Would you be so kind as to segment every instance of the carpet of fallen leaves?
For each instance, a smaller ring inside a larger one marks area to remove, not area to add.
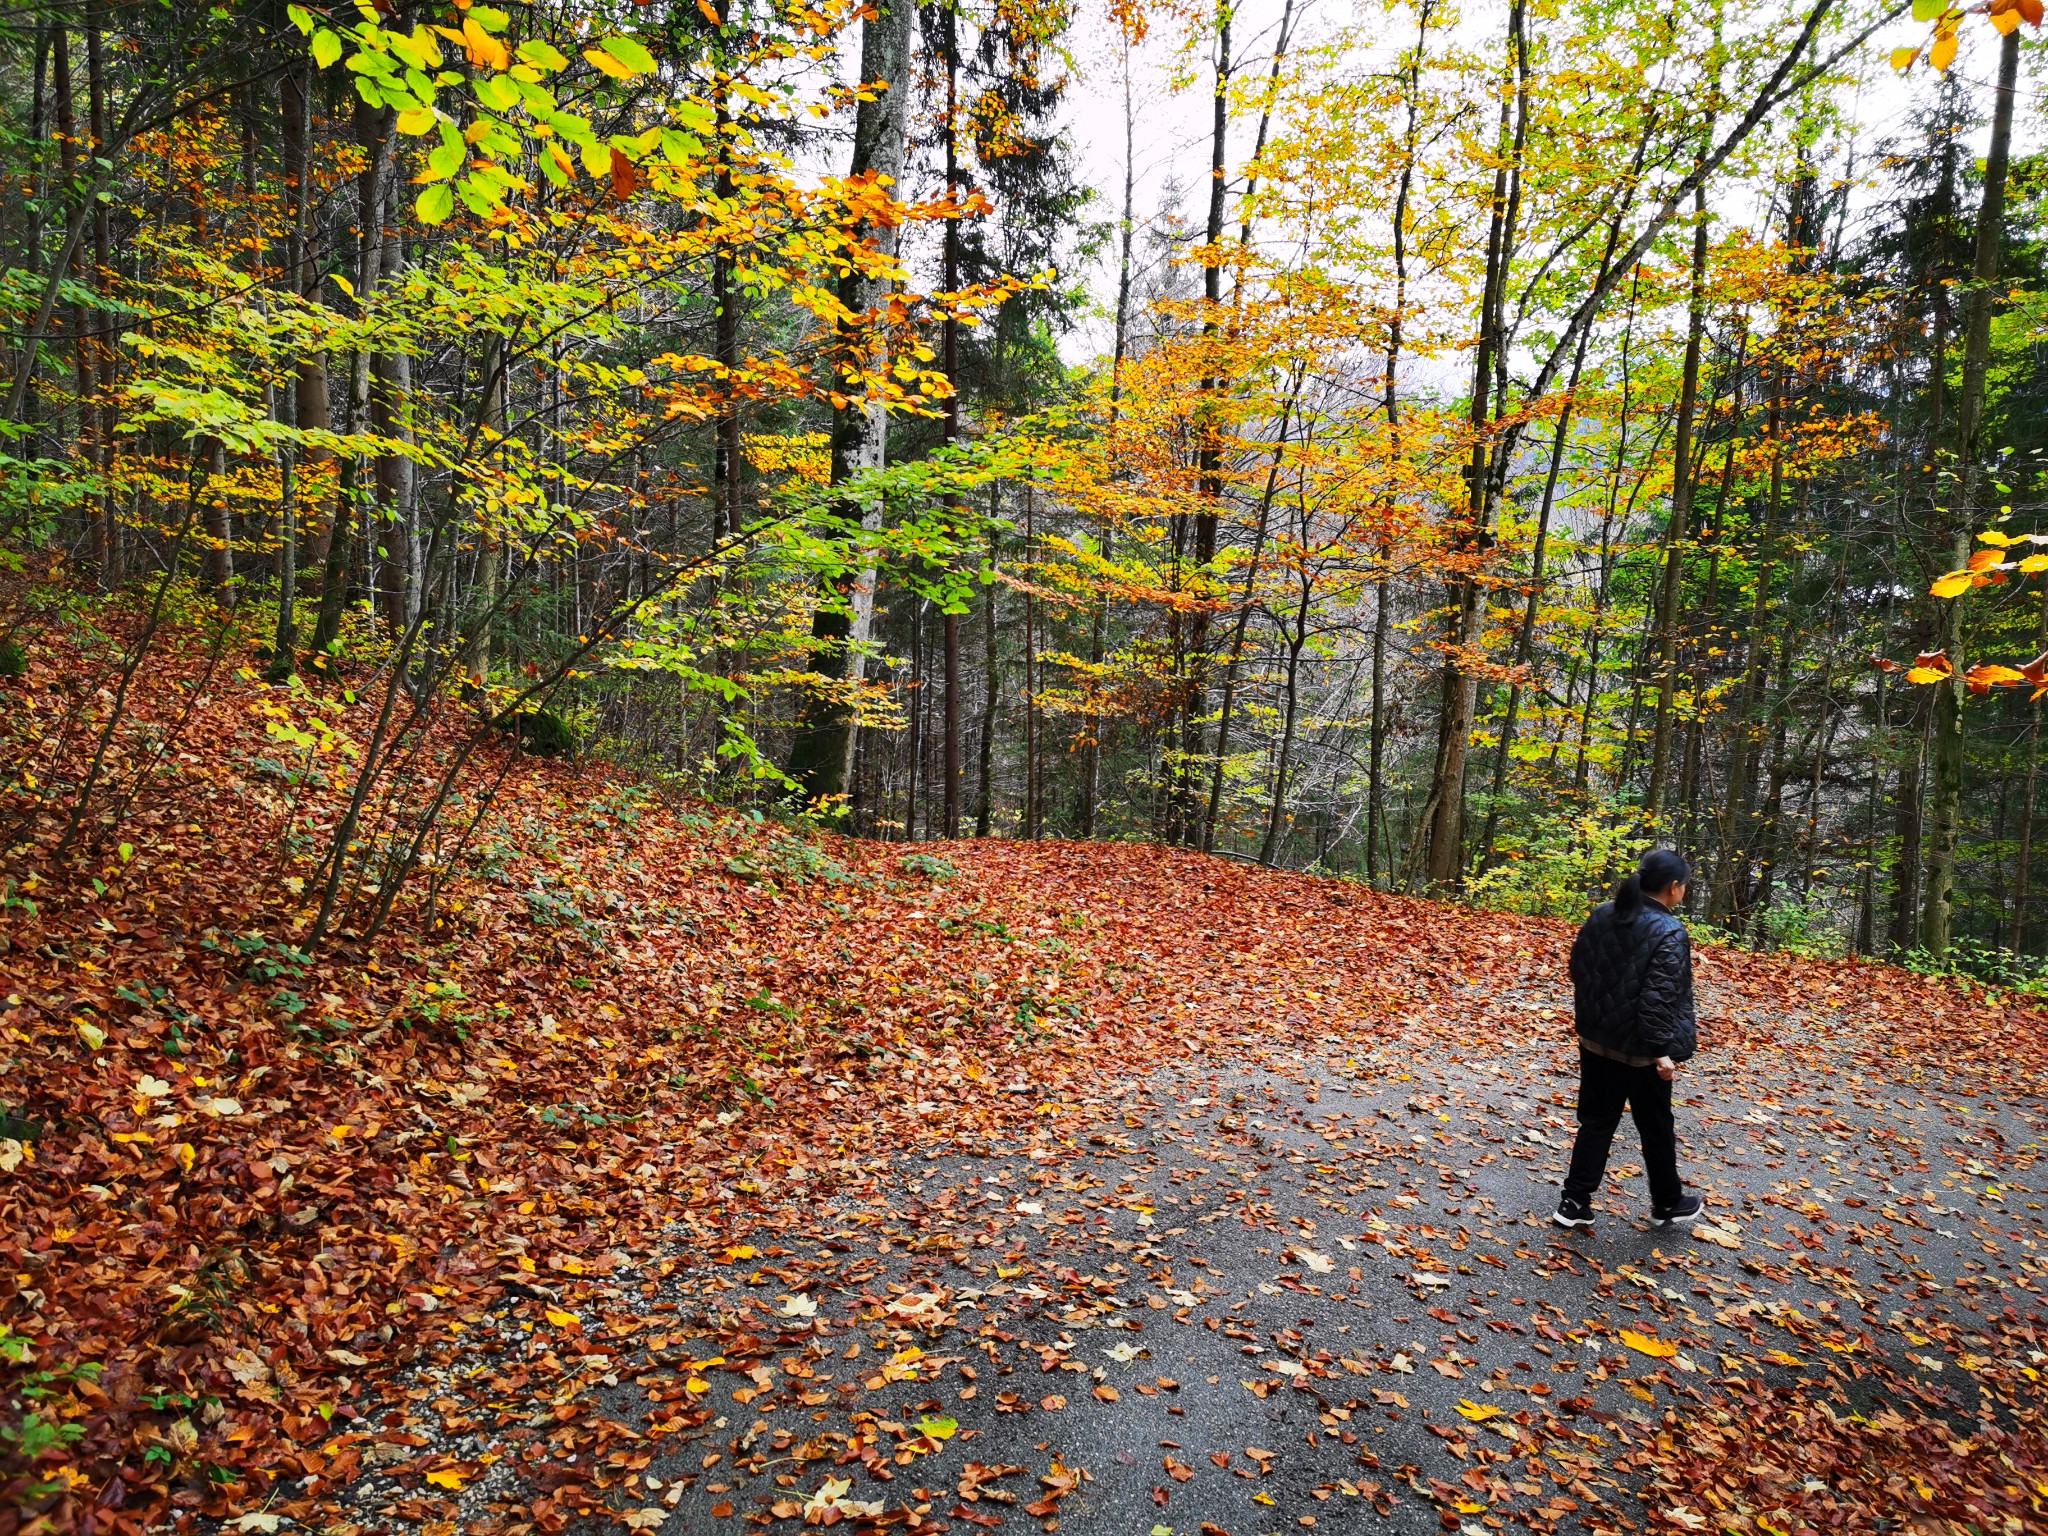
[[[438,921],[302,956],[310,850],[340,810],[346,756],[292,783],[267,723],[307,701],[191,658],[149,670],[112,759],[137,777],[124,817],[59,867],[17,848],[0,925],[0,1283],[8,1381],[87,1364],[95,1377],[52,1382],[38,1410],[76,1435],[7,1468],[0,1530],[131,1532],[243,1516],[333,1526],[332,1490],[431,1443],[403,1430],[425,1368],[469,1359],[483,1324],[513,1308],[556,1326],[618,1276],[726,1254],[734,1233],[801,1226],[818,1201],[876,1196],[896,1159],[973,1144],[1065,1156],[1081,1106],[1175,1057],[1379,1037],[1424,1019],[1445,1051],[1462,1049],[1460,1001],[1498,969],[1561,965],[1569,930],[1146,846],[979,842],[908,847],[837,840],[661,795],[606,767],[492,757],[474,782],[499,781],[499,810],[441,897]],[[1636,1436],[1618,1467],[1644,1487],[1645,1510],[1723,1507],[1733,1482],[1776,1493],[1824,1479],[1841,1529],[2034,1530],[2047,1489],[2037,1312],[2009,1311],[2010,1351],[1984,1363],[1970,1419],[1936,1386],[1853,1381],[1871,1368],[1847,1355],[1829,1367],[1858,1400],[1717,1379],[1692,1414]],[[1884,1017],[1876,1061],[1930,1059],[2004,1083],[2014,1042],[2039,1038],[2042,1015],[1879,967],[1715,953],[1702,963],[1723,995],[1769,1011],[1806,994]],[[112,702],[60,653],[6,688],[4,741],[17,746],[68,713],[87,724]],[[605,1441],[585,1428],[589,1456],[472,1529],[560,1528],[606,1503]],[[562,1385],[635,1347],[564,1328],[561,1342],[497,1389],[551,1402],[572,1445],[588,1405]],[[364,728],[368,704],[323,716],[337,735]],[[461,1485],[421,1456],[422,1491]],[[1062,1491],[1051,1473],[1036,1511],[1054,1521]],[[1744,1010],[1733,1007],[1719,1043],[1741,1048]],[[710,1415],[684,1396],[668,1433]]]

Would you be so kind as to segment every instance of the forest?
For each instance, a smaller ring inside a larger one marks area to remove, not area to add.
[[[2048,993],[2048,579],[2048,165],[2040,0],[1724,0],[1662,13],[1590,0],[262,0],[31,0],[0,22],[0,1128],[0,1536],[554,1536],[603,1530],[1277,1535],[1278,1529],[1976,1535],[2048,1529],[2048,1334],[2037,1038]],[[1573,948],[1579,922],[1634,946],[1611,1039]]]
[[[868,837],[1142,838],[1538,912],[1571,909],[1622,853],[1661,839],[1700,864],[1689,915],[1737,938],[2010,970],[2038,950],[2036,654],[2048,641],[2024,540],[2039,478],[2042,169],[2033,0],[1961,9],[1749,5],[1649,17],[1568,3],[1454,10],[1436,0],[1351,14],[1145,6],[719,7],[262,10],[95,6],[23,9],[5,32],[9,170],[5,649],[16,673],[56,627],[93,631],[103,677],[132,678],[169,619],[215,625],[223,666],[248,655],[291,706],[331,704],[343,660],[371,665],[372,737],[320,910],[380,924],[407,878],[486,813],[409,774],[409,740],[446,711],[542,751],[600,753],[727,803],[808,814]],[[5,811],[17,833],[57,808],[65,841],[115,835],[104,760],[71,715],[11,740]],[[1139,206],[1140,117],[1157,133],[1159,95],[1208,132]],[[1077,144],[1069,115],[1077,91],[1124,142]]]

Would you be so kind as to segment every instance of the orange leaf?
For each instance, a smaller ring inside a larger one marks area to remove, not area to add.
[[[1974,572],[1998,568],[2003,564],[2001,552],[1996,549],[1984,549],[1971,552],[1967,562],[1967,569]]]

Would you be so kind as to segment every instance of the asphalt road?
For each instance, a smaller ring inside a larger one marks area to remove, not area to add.
[[[722,1253],[683,1243],[665,1266],[611,1276],[601,1311],[622,1341],[583,1357],[581,1380],[602,1395],[610,1503],[636,1527],[677,1533],[872,1529],[1260,1536],[1287,1531],[1594,1530],[1642,1523],[1636,1479],[1613,1465],[1629,1431],[1683,1423],[1730,1379],[1787,1386],[1869,1411],[1894,1370],[1944,1391],[1960,1426],[1983,1410],[1969,1361],[2014,1348],[2014,1322],[2043,1314],[2043,1103],[1884,1053],[1847,1005],[1816,1020],[1744,1019],[1740,1046],[1710,1047],[1681,1082],[1681,1156],[1711,1218],[1694,1233],[1651,1230],[1632,1128],[1622,1129],[1591,1232],[1564,1233],[1547,1222],[1571,1139],[1575,1061],[1558,992],[1472,992],[1469,1018],[1439,1010],[1372,1039],[1275,1041],[1264,1054],[1163,1063],[1127,1095],[1046,1107],[1040,1138],[906,1155],[871,1199],[792,1210],[783,1225],[735,1232]],[[546,1404],[525,1429],[466,1442],[496,1464],[460,1501],[476,1509],[549,1465]],[[373,1477],[350,1493],[366,1528],[403,1508]],[[509,1323],[495,1368],[555,1344]]]

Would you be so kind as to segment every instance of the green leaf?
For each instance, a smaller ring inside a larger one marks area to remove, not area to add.
[[[580,146],[587,146],[596,143],[596,136],[588,121],[580,115],[557,111],[546,120],[556,133],[571,143]]]
[[[457,193],[465,204],[480,218],[489,218],[501,200],[501,191],[489,180],[472,171],[455,184]]]
[[[438,144],[428,156],[426,163],[427,173],[432,180],[444,180],[456,174],[466,162],[468,157],[467,147],[458,138],[453,144],[445,141]]]
[[[475,87],[477,97],[487,109],[493,112],[502,113],[510,110],[521,102],[521,95],[517,83],[500,74],[479,78]]]
[[[448,217],[453,208],[453,195],[448,185],[441,183],[426,187],[416,198],[415,213],[423,224],[438,225]]]
[[[304,34],[310,35],[314,29],[315,23],[312,13],[304,7],[293,3],[287,7],[288,19]]]
[[[558,72],[567,67],[569,61],[564,55],[547,43],[537,40],[530,40],[520,44],[517,52],[520,59],[535,68],[550,72]]]
[[[475,21],[481,29],[488,33],[502,32],[509,24],[508,13],[489,6],[472,5],[467,12],[467,17]]]
[[[329,29],[322,28],[313,34],[311,52],[316,66],[323,69],[331,66],[341,58],[343,47],[340,37]]]
[[[603,45],[604,49],[613,58],[635,74],[650,74],[656,70],[656,62],[651,54],[641,43],[629,36],[621,35],[608,38]]]
[[[1940,16],[1946,8],[1948,0],[1914,0],[1912,12],[1914,20],[1918,22],[1930,22]]]

